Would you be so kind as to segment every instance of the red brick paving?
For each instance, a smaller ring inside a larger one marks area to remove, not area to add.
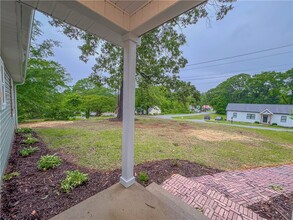
[[[255,213],[247,208],[246,207],[262,200],[265,201],[271,197],[279,195],[281,193],[288,193],[293,192],[293,165],[284,165],[284,166],[265,168],[259,168],[250,170],[242,171],[223,172],[217,174],[191,178],[186,178],[177,174],[174,175],[163,183],[162,187],[171,193],[181,198],[187,204],[202,211],[208,217],[215,220],[241,220],[259,220],[263,219]],[[272,185],[282,190],[280,191],[276,191],[272,189]]]

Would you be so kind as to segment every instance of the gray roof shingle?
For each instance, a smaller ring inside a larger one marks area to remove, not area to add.
[[[293,110],[293,105],[277,104],[254,104],[236,103],[229,103],[227,106],[226,110],[229,111],[236,111],[251,112],[255,112],[259,113],[267,109],[273,113],[276,114],[291,114]]]

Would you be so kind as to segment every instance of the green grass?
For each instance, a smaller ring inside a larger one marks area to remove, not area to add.
[[[274,126],[267,124],[259,124],[255,123],[243,122],[237,122],[233,121],[233,124],[240,125],[250,126],[263,127],[267,127],[274,128],[279,129],[277,128],[284,129],[289,129],[289,130],[293,128],[289,128],[280,126],[275,126],[274,124]],[[217,123],[227,124],[231,124],[231,121],[213,121]]]
[[[219,116],[223,118],[223,120],[226,119],[226,115],[211,113],[207,112],[206,114],[195,115],[191,116],[183,116],[179,117],[181,116],[171,117],[174,119],[184,120],[188,119],[192,119],[203,120],[205,115],[209,115],[214,122],[215,118]]]
[[[293,133],[225,126],[220,124],[212,123],[195,123],[183,121],[164,120],[154,119],[142,119],[136,121],[135,146],[135,165],[147,161],[167,159],[184,159],[220,169],[229,170],[289,163],[293,163]],[[42,128],[36,129],[38,133],[48,145],[52,149],[60,150],[63,153],[70,154],[75,162],[79,165],[102,170],[108,170],[121,167],[121,163],[122,127],[120,122],[111,122],[107,120],[89,120],[87,121],[77,121],[68,125],[60,126],[57,128]]]

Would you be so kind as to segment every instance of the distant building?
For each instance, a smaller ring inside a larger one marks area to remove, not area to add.
[[[203,105],[202,107],[202,111],[205,111],[203,112],[208,111],[209,111],[213,110],[211,106],[209,105]]]
[[[293,105],[270,104],[247,104],[233,103],[229,103],[226,108],[227,114],[227,120],[231,121],[232,120],[236,122],[245,122],[256,123],[254,122],[265,124],[276,124],[280,126],[287,127],[293,127],[293,120],[291,115],[293,110]]]
[[[157,115],[161,114],[161,109],[157,106],[153,106],[155,107],[150,107],[148,110],[148,114],[153,115]]]

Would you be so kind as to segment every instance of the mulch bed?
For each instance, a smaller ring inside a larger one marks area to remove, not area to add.
[[[293,218],[292,214],[293,210],[293,193],[285,195],[284,194],[274,197],[269,200],[265,202],[259,202],[252,205],[248,207],[248,208],[252,210],[261,216],[261,217],[272,220],[291,220],[291,218]]]
[[[74,164],[67,160],[68,156],[56,151],[47,148],[42,140],[38,137],[36,133],[32,135],[40,140],[31,146],[38,147],[38,151],[27,157],[22,157],[18,151],[26,146],[21,143],[24,138],[23,134],[16,134],[15,140],[12,149],[6,173],[19,171],[20,175],[4,182],[1,194],[0,215],[0,219],[24,219],[29,220],[48,219],[105,189],[118,182],[122,171],[119,169],[108,171],[91,170]],[[153,182],[160,184],[174,173],[178,173],[187,177],[198,176],[220,172],[220,170],[205,167],[188,161],[180,160],[171,160],[148,162],[135,166],[135,173],[138,174],[143,171],[148,173],[149,179],[147,183],[140,183],[146,186]],[[89,181],[85,184],[75,189],[69,193],[63,193],[60,189],[60,181],[65,179],[65,170],[78,170],[89,174]],[[57,168],[45,171],[41,171],[37,169],[37,162],[41,156],[49,154],[58,154],[63,160],[62,164]]]

